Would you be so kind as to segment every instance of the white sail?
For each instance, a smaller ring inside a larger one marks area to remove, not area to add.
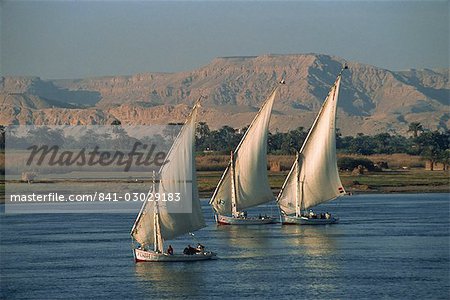
[[[271,94],[252,122],[234,153],[234,157],[235,163],[234,168],[236,196],[236,208],[238,211],[275,200],[269,184],[267,170],[267,143],[269,124],[273,104],[278,91],[278,86]],[[231,205],[232,192],[231,183],[231,169],[229,165],[226,169],[214,193],[210,203],[216,212],[220,214],[229,214],[232,212]]]
[[[299,184],[298,179],[298,160],[296,159],[288,175],[277,199],[277,202],[281,209],[285,214],[291,214],[295,213],[298,209],[297,208],[298,203],[297,200],[298,188]]]
[[[309,132],[307,137],[304,142],[299,154],[299,159],[294,163],[278,197],[277,201],[281,209],[285,214],[300,213],[299,209],[307,209],[345,194],[338,172],[336,156],[336,142],[335,138],[336,130],[335,122],[338,96],[341,78],[341,74],[339,74]],[[298,209],[295,204],[297,200],[299,204]]]
[[[195,159],[194,155],[197,106],[195,106],[190,116],[184,125],[171,148],[164,164],[159,172],[159,181],[156,183],[154,192],[164,195],[179,193],[180,201],[165,201],[167,202],[146,201],[143,205],[133,227],[131,234],[135,240],[144,246],[154,244],[156,239],[158,245],[162,247],[160,239],[164,240],[171,239],[183,234],[197,230],[205,226],[198,194],[195,166]]]

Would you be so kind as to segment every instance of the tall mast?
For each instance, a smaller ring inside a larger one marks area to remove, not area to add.
[[[301,184],[303,188],[303,184],[304,183],[300,182],[300,175],[299,156],[299,152],[297,152],[296,155],[296,167],[295,171],[296,185],[296,191],[295,189],[296,195],[295,194],[296,204],[296,215],[297,217],[301,216],[301,211],[300,207],[301,203],[301,199],[298,198],[303,194],[299,192],[300,186]]]
[[[158,239],[159,241],[158,237],[160,233],[159,227],[159,217],[156,206],[155,208],[154,217],[154,229],[155,227],[154,234],[154,251],[157,252],[159,251],[159,246]]]
[[[157,201],[155,202],[154,211],[154,251],[157,252],[163,252],[163,247],[162,242],[160,225],[159,220],[159,206]],[[157,172],[153,171],[153,182],[152,186],[153,192],[156,192],[156,173]]]
[[[235,170],[235,166],[234,153],[232,150],[231,153],[230,169],[231,175],[231,201],[232,215],[236,217],[237,217],[238,213],[237,208],[237,196],[236,189]]]

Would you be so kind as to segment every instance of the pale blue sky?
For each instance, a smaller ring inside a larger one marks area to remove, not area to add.
[[[297,53],[320,53],[340,56],[348,60],[361,62],[393,70],[401,70],[411,68],[440,68],[449,66],[449,1],[290,1],[260,1],[204,2],[200,1],[170,2],[142,1],[1,1],[1,75],[34,75],[44,78],[78,78],[108,75],[126,75],[142,72],[172,72],[195,69],[210,62],[214,57],[227,56]]]

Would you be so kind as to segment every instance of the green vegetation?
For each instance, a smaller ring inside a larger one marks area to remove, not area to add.
[[[346,189],[353,192],[449,192],[449,171],[430,171],[423,170],[426,161],[430,162],[432,170],[435,163],[439,162],[443,164],[443,169],[447,170],[450,163],[450,152],[449,147],[450,131],[428,131],[419,122],[409,124],[408,130],[412,135],[407,137],[385,133],[369,136],[359,134],[354,137],[342,137],[338,130],[336,136],[336,141],[338,152],[338,164],[341,171],[341,178]],[[196,141],[197,153],[196,164],[199,172],[198,177],[199,190],[204,197],[211,196],[224,170],[229,162],[229,152],[235,149],[247,129],[235,130],[227,125],[217,130],[210,130],[207,124],[200,122],[197,130]],[[302,127],[284,133],[277,132],[268,135],[268,167],[271,171],[269,177],[270,184],[276,190],[280,189],[293,162],[295,152],[299,150],[308,132]],[[69,145],[72,141],[68,139],[61,141],[64,137],[60,132],[51,130],[45,127],[39,127],[35,138],[37,143],[51,142],[57,140]],[[128,147],[135,138],[129,137],[118,121],[113,124],[115,128],[114,133],[117,137],[114,146]],[[0,176],[2,176],[0,184],[0,195],[4,194],[4,148],[5,126],[0,126],[1,139],[0,148]],[[85,144],[110,146],[107,142],[110,137],[99,135],[94,132],[87,132],[84,140]],[[361,166],[364,171],[358,174],[352,174],[352,170]],[[168,143],[168,141],[159,135],[157,140],[152,142]],[[164,132],[169,137],[174,137],[176,132]],[[29,143],[34,141],[28,140],[22,142]],[[173,125],[166,130],[173,130]]]
[[[431,162],[431,168],[433,168],[434,163],[439,162],[443,163],[447,167],[450,163],[450,151],[449,147],[450,139],[449,131],[442,133],[438,131],[434,131],[432,132],[423,132],[413,140],[416,153],[420,155]]]
[[[372,136],[368,136],[361,133],[356,136],[342,136],[338,129],[336,133],[336,145],[338,153],[356,155],[365,155],[402,153],[421,156],[433,163],[440,162],[446,165],[450,164],[450,152],[449,147],[450,131],[430,131],[426,129],[418,122],[409,123],[408,131],[412,133],[411,137],[382,133]],[[237,130],[229,126],[224,126],[217,130],[211,130],[205,122],[199,122],[196,137],[196,149],[200,153],[228,154],[235,149],[245,133],[248,127]],[[89,129],[81,139],[86,147],[97,146],[103,149],[127,149],[139,140],[128,135],[117,120],[112,123],[113,129],[112,135],[107,133],[101,134]],[[307,131],[303,126],[287,132],[268,133],[268,153],[275,155],[294,155],[301,147],[307,135]],[[72,136],[64,136],[60,130],[55,130],[44,126],[33,129],[29,138],[23,138],[12,135],[8,138],[14,139],[16,145],[21,145],[26,148],[31,145],[63,145],[64,148],[69,149],[78,143]],[[140,142],[156,144],[162,147],[169,148],[180,127],[174,126],[179,124],[170,123],[161,135],[156,135]],[[4,149],[4,142],[5,126],[0,126],[1,139],[0,149]],[[218,170],[213,162],[211,170]],[[365,167],[370,170],[369,166]]]
[[[423,170],[407,170],[395,171],[373,172],[368,172],[362,175],[352,175],[351,172],[341,172],[340,176],[344,186],[348,192],[358,193],[365,192],[380,192],[384,193],[393,192],[450,192],[448,172],[442,171],[427,171]],[[202,197],[210,197],[219,182],[222,172],[218,171],[198,171],[198,184],[200,193]],[[287,171],[282,172],[269,172],[269,182],[275,193],[278,193],[287,175]]]
[[[353,191],[360,192],[364,191],[371,192],[450,192],[448,172],[444,171],[432,172],[434,171],[416,170],[404,170],[400,171],[371,172],[361,175],[353,175],[348,172],[341,174],[341,180],[348,191]]]
[[[424,129],[422,125],[417,122],[413,122],[408,126],[408,131],[412,132],[412,136],[408,137],[386,133],[382,133],[372,136],[368,136],[361,133],[354,137],[350,136],[342,137],[338,129],[336,133],[336,145],[338,153],[344,154],[361,155],[387,154],[402,153],[412,155],[419,155],[433,163],[440,162],[447,166],[450,162],[450,152],[449,148],[450,134],[450,130],[442,131],[431,131]],[[210,130],[206,123],[200,122],[197,132],[196,145],[198,151],[205,152],[213,152],[219,154],[226,154],[235,149],[248,127],[238,130],[225,126],[217,130]],[[269,133],[268,140],[268,153],[278,155],[293,155],[300,149],[307,135],[307,131],[302,126],[285,133],[278,132],[274,133]]]
[[[359,166],[361,166],[365,168],[369,171],[373,171],[377,170],[374,164],[370,159],[364,158],[362,158],[342,157],[338,159],[337,163],[340,170],[353,170]]]

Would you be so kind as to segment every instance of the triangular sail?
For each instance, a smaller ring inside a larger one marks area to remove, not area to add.
[[[234,153],[235,164],[234,169],[235,174],[236,204],[238,211],[272,201],[274,197],[269,184],[267,169],[267,142],[270,117],[274,101],[278,91],[278,86],[271,94],[252,122]],[[220,214],[229,214],[232,212],[231,205],[232,192],[231,187],[231,169],[229,165],[226,169],[214,193],[210,203],[216,212]]]
[[[341,78],[341,74],[339,74],[310,130],[308,135],[304,142],[299,154],[301,163],[296,159],[278,197],[277,201],[282,211],[286,214],[299,213],[295,206],[296,200],[301,201],[301,209],[307,209],[345,194],[338,172],[336,156],[336,138],[335,140],[336,129],[335,122],[338,96]],[[297,177],[295,169],[299,167]],[[297,181],[299,188],[294,188]]]
[[[160,194],[179,193],[180,201],[146,201],[143,205],[133,227],[131,234],[135,240],[144,246],[154,244],[158,231],[160,231],[160,235],[163,240],[171,239],[183,234],[197,230],[206,226],[205,225],[198,194],[195,166],[195,136],[197,108],[196,104],[190,116],[182,128],[167,156],[165,163],[159,172],[159,181],[156,185],[155,192]],[[155,221],[155,211],[159,212]],[[159,230],[155,231],[159,224]],[[157,210],[154,205],[158,205]]]
[[[298,209],[297,210],[298,202],[296,202],[301,200],[297,198],[299,185],[298,178],[298,171],[299,163],[297,158],[291,169],[279,194],[277,201],[283,213],[287,214],[291,214],[295,213]]]

